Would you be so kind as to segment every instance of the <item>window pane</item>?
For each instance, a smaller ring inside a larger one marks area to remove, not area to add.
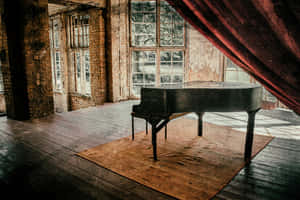
[[[90,72],[90,64],[89,51],[87,50],[86,49],[84,58],[85,66],[85,82],[86,80],[85,84],[86,94],[91,94],[91,87]]]
[[[155,23],[156,21],[156,15],[154,14],[145,14],[144,17],[144,22],[146,22]]]
[[[140,93],[140,88],[146,86],[154,86],[156,81],[156,52],[152,51],[133,51],[132,54],[132,94],[138,96]]]
[[[152,2],[142,2],[143,6],[141,7],[143,7],[143,11],[148,12],[155,12],[156,10],[156,2],[154,1],[150,1]]]
[[[183,61],[183,51],[176,51],[178,52],[173,52],[172,60],[175,61]]]
[[[160,8],[161,6],[160,13],[160,45],[163,46],[183,46],[184,44],[184,21],[179,15],[167,2],[163,1],[161,1]]]
[[[145,83],[147,84],[152,83],[150,84],[155,84],[155,74],[145,74]]]
[[[167,13],[161,13],[160,16],[160,23],[165,24],[171,23],[172,21],[172,15],[171,15]]]
[[[166,1],[161,1],[160,6],[160,11],[164,13],[169,13],[174,11],[172,7],[170,6],[169,5]]]
[[[143,22],[143,14],[141,13],[133,13],[131,16],[132,22]]]
[[[53,25],[54,39],[53,37],[54,41],[54,48],[58,48],[60,47],[60,43],[59,32],[60,31],[59,26],[59,21],[56,19],[53,20]]]
[[[144,63],[143,70],[143,72],[148,73],[155,73],[156,69],[156,67],[155,63]]]
[[[184,71],[184,67],[183,62],[175,62],[177,63],[173,63],[173,73],[183,73]]]
[[[172,83],[181,83],[183,82],[184,68],[184,55],[183,51],[161,51],[160,55],[161,60],[160,65],[160,78],[161,84]]]
[[[80,92],[81,90],[81,68],[80,57],[80,53],[78,52],[76,52],[75,55],[76,71],[76,78],[77,88],[77,92]]]
[[[141,63],[133,63],[132,66],[132,70],[133,74],[135,72],[142,72],[143,67]]]
[[[173,12],[173,19],[175,23],[184,23],[184,19],[176,12]]]
[[[56,66],[55,71],[56,81],[55,85],[56,83],[55,87],[56,89],[60,89],[62,88],[61,75],[61,71],[60,52],[56,52],[55,55],[55,68]]]
[[[161,55],[160,60],[163,61],[171,61],[171,52],[161,52]]]
[[[1,67],[2,69],[1,63],[1,59],[0,61],[0,92],[3,92],[4,90],[3,79],[2,70]]]
[[[172,79],[172,82],[175,83],[182,83],[183,81],[183,75],[174,75]]]
[[[225,81],[232,82],[237,81],[237,72],[236,71],[232,71],[226,70],[225,75]]]
[[[229,68],[236,69],[237,71],[237,67],[230,59],[226,58],[226,68],[228,69]]]
[[[181,36],[183,35],[184,31],[184,25],[182,24],[176,24],[178,25],[174,25],[174,31],[173,29],[174,35]]]
[[[263,100],[271,102],[277,102],[277,98],[274,96],[263,87]]]
[[[131,37],[132,45],[135,46],[155,46],[156,42],[156,4],[155,0],[150,2],[132,2],[131,5],[131,28],[132,34],[131,32],[132,39]]]
[[[143,79],[144,75],[142,74],[133,74],[133,81],[134,85],[136,83],[143,83],[144,81],[144,77]]]
[[[72,16],[72,21],[70,29],[71,33],[72,31],[71,46],[72,48],[83,47],[88,47],[89,45],[89,16],[87,15],[80,15],[78,16]]]
[[[143,7],[143,4],[140,2],[131,2],[131,8],[132,12],[138,12],[142,11]]]
[[[171,75],[161,75],[161,84],[170,83],[171,83]]]
[[[171,73],[172,67],[172,66],[171,62],[161,62],[160,65],[160,73],[162,74],[165,73],[163,74],[167,73]]]
[[[171,46],[172,44],[172,36],[170,35],[161,35],[161,37],[160,42],[161,46]]]

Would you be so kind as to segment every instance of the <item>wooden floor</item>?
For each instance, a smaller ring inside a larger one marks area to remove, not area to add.
[[[131,134],[130,108],[133,102],[121,102],[123,103],[109,104],[101,107],[84,109],[77,111],[55,115],[38,120],[24,122],[9,120],[4,117],[0,118],[0,195],[8,194],[11,200],[18,197],[34,199],[71,199],[75,200],[100,199],[172,199],[172,198],[136,183],[109,171],[79,157],[75,156],[76,153],[88,148],[112,141]],[[251,164],[240,172],[214,199],[281,199],[300,199],[300,139],[289,138],[285,139],[277,137],[253,160]],[[144,121],[136,118],[136,132],[144,130]],[[293,118],[288,126],[299,127],[298,121]],[[279,118],[284,115],[274,115]],[[300,133],[292,132],[296,136]]]

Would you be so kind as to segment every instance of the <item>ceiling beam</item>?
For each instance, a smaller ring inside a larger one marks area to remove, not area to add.
[[[104,8],[106,3],[106,1],[104,0],[48,0],[48,3],[58,4],[67,6],[74,5],[87,5],[91,6]]]

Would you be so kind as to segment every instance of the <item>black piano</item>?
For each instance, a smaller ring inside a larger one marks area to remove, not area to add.
[[[174,85],[164,85],[157,87],[147,87],[141,88],[141,101],[139,105],[133,105],[132,112],[132,116],[142,118],[151,124],[152,128],[152,134],[153,156],[154,160],[157,160],[156,139],[157,134],[171,119],[175,113],[195,112],[198,116],[198,135],[202,137],[202,119],[205,112],[225,112],[246,111],[248,114],[248,121],[246,138],[244,158],[246,162],[250,161],[251,157],[253,138],[253,134],[255,115],[261,106],[262,96],[262,88],[258,84],[227,82],[211,82],[195,81]],[[133,125],[132,139],[134,139],[134,125]]]

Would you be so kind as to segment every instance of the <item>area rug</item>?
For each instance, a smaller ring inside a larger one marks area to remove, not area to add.
[[[203,123],[203,137],[197,136],[197,120],[183,118],[171,121],[168,125],[168,137],[165,141],[164,134],[164,130],[158,133],[158,161],[153,161],[151,138],[151,132],[147,136],[144,132],[136,134],[135,141],[131,141],[131,136],[124,138],[86,150],[77,154],[81,157],[86,159],[112,171],[153,189],[179,199],[185,199],[190,200],[199,199],[203,200],[212,198],[244,167],[245,163],[243,159],[245,139],[246,134],[224,126],[219,126],[208,123]],[[252,157],[264,148],[273,138],[268,136],[255,135],[254,138]]]

